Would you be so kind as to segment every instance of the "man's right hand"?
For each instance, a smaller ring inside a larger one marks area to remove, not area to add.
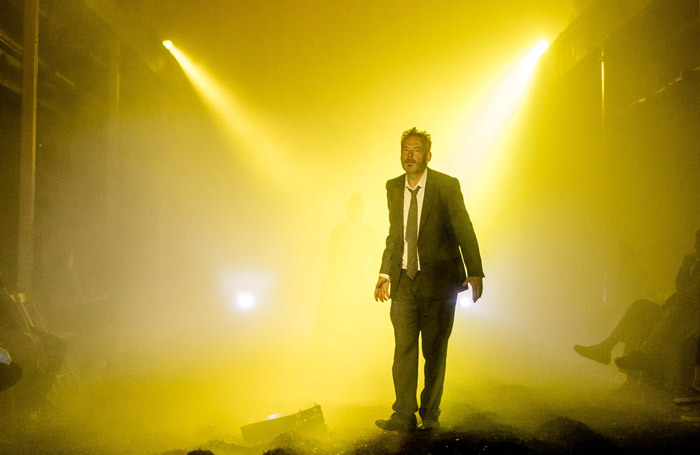
[[[374,294],[375,301],[380,301],[384,302],[390,298],[389,291],[389,280],[383,277],[380,277],[377,282],[375,287]]]

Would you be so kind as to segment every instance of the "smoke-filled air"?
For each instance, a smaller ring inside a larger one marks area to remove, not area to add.
[[[1,0],[9,15],[0,24],[0,124],[2,239],[0,266],[8,296],[27,292],[32,303],[21,306],[33,319],[18,332],[3,324],[0,345],[22,370],[22,378],[0,393],[9,435],[0,435],[0,446],[10,453],[184,453],[201,447],[216,454],[289,453],[467,453],[389,439],[381,422],[393,413],[394,302],[375,299],[385,249],[390,250],[391,179],[407,173],[402,132],[414,127],[432,137],[428,169],[455,176],[476,237],[483,267],[483,295],[474,303],[471,288],[457,295],[439,416],[442,431],[473,431],[486,440],[504,434],[533,453],[556,453],[562,440],[582,437],[584,449],[637,447],[615,431],[640,431],[660,421],[680,433],[673,401],[692,385],[698,329],[698,292],[686,304],[677,280],[685,265],[698,287],[696,231],[700,228],[700,163],[697,2],[598,1],[233,1],[39,2],[34,198],[26,199],[26,100],[22,29],[27,20],[21,1]],[[240,427],[317,407],[322,409],[325,433],[305,433],[301,427],[281,428],[275,442],[246,440]],[[650,340],[665,322],[664,349],[678,336],[661,372],[617,364],[614,360],[641,351],[645,361],[662,356]],[[418,237],[419,276],[430,273],[430,256]],[[419,354],[418,395],[431,370]],[[460,229],[453,218],[441,229],[460,240]],[[459,198],[440,189],[450,215]],[[25,339],[44,340],[29,353]]]

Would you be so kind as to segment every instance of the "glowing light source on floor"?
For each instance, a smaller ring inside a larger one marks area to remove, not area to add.
[[[294,413],[288,414],[275,414],[271,415],[262,421],[242,426],[241,431],[245,443],[251,445],[259,445],[270,441],[280,434],[293,432],[296,433],[314,435],[322,434],[325,429],[325,421],[321,407],[318,403],[314,407]]]
[[[462,307],[469,307],[473,305],[474,303],[472,300],[471,294],[471,290],[458,294],[457,303]]]
[[[245,291],[236,293],[236,303],[239,309],[247,311],[252,309],[256,306],[256,302],[255,295],[251,292]]]
[[[274,285],[272,278],[269,274],[259,270],[252,270],[234,267],[222,270],[218,278],[218,286],[224,305],[229,309],[239,313],[246,313],[251,311],[268,307],[270,300],[270,292]]]

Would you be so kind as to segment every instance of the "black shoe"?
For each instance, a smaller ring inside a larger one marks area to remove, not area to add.
[[[427,419],[423,419],[421,424],[418,426],[418,430],[421,431],[436,431],[440,429],[440,424],[438,420]]]
[[[416,430],[417,422],[415,415],[407,418],[399,417],[395,412],[390,419],[382,419],[375,421],[376,426],[386,431],[412,432]]]
[[[589,359],[606,365],[610,363],[611,358],[609,350],[602,348],[598,345],[589,346],[575,345],[574,349],[576,353],[584,357]]]
[[[654,363],[651,355],[641,351],[634,351],[627,355],[616,359],[615,363],[621,370],[644,371],[648,371],[653,369]]]

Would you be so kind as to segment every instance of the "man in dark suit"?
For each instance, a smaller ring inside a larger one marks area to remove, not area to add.
[[[477,239],[464,203],[458,179],[426,168],[431,156],[431,139],[429,133],[413,128],[404,132],[401,138],[401,164],[406,173],[386,182],[390,227],[382,260],[379,279],[374,290],[375,300],[386,301],[391,297],[391,316],[395,337],[395,350],[392,370],[396,399],[392,407],[394,412],[389,419],[375,421],[380,428],[393,431],[413,431],[417,426],[416,410],[422,418],[421,429],[431,430],[439,427],[440,404],[444,381],[448,340],[452,330],[457,294],[471,286],[473,301],[481,297],[483,272]],[[422,349],[425,362],[425,382],[419,409],[416,397],[418,372],[418,335],[422,336]]]

